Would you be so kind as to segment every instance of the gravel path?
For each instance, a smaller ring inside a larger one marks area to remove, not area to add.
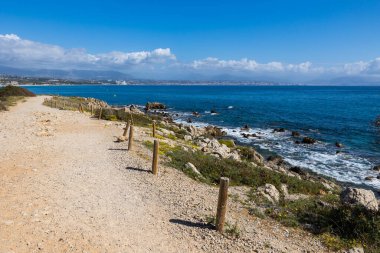
[[[87,115],[69,111],[63,111],[42,106],[43,97],[35,97],[14,107],[8,112],[0,112],[0,252],[260,252],[322,252],[326,251],[318,240],[306,233],[298,230],[285,228],[272,221],[259,219],[248,214],[246,209],[231,198],[229,203],[228,220],[230,224],[237,224],[241,231],[238,239],[218,234],[206,225],[205,219],[215,214],[218,189],[194,181],[176,170],[160,165],[160,174],[156,177],[148,172],[151,165],[151,152],[142,146],[142,141],[150,138],[146,133],[147,129],[136,129],[136,145],[134,151],[126,151],[127,143],[114,143],[115,137],[122,132],[120,124],[92,119]],[[231,188],[231,192],[240,192],[243,188]]]

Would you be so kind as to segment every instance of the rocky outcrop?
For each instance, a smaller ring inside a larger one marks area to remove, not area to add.
[[[279,192],[274,185],[270,184],[266,184],[263,186],[257,188],[259,189],[257,189],[259,193],[271,202],[274,203],[278,203],[280,199],[280,194]]]
[[[300,133],[296,131],[292,131],[292,137],[299,137],[300,135]]]
[[[316,143],[316,140],[313,138],[309,137],[305,137],[302,139],[302,143],[307,144],[312,144]]]
[[[201,151],[212,154],[220,158],[227,158],[237,160],[241,160],[239,154],[235,151],[233,151],[224,144],[220,144],[218,140],[214,139],[204,138],[199,138],[196,144],[200,146],[201,147]]]
[[[337,148],[342,148],[343,146],[343,144],[339,142],[336,142],[335,145]]]
[[[377,200],[374,194],[371,190],[360,189],[358,188],[348,187],[342,192],[340,197],[343,204],[352,205],[360,205],[371,211],[378,211],[378,208],[379,209]]]
[[[202,175],[196,167],[191,163],[189,162],[185,164],[185,168],[190,170],[198,176],[202,176]]]
[[[375,171],[379,171],[380,173],[380,165],[377,165],[373,167],[374,172]]]
[[[146,111],[153,110],[165,110],[167,108],[166,105],[163,104],[158,102],[150,102],[146,103],[145,109]]]

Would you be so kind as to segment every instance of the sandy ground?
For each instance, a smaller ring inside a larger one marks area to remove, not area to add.
[[[136,129],[136,145],[134,151],[127,151],[127,143],[114,143],[115,136],[122,134],[121,125],[91,118],[89,115],[49,108],[42,105],[43,97],[35,97],[14,107],[8,112],[0,112],[0,253],[5,252],[327,252],[318,240],[305,232],[299,230],[283,227],[272,221],[259,219],[248,214],[246,209],[230,198],[227,221],[231,224],[237,224],[240,231],[240,238],[233,238],[219,234],[206,225],[205,220],[216,213],[217,188],[196,182],[174,169],[160,165],[160,173],[158,177],[149,173],[151,162],[151,152],[142,146],[142,141],[149,138],[146,129]],[[231,188],[231,193],[241,190]]]

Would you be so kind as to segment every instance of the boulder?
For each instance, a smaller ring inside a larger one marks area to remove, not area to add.
[[[342,148],[343,146],[343,144],[339,142],[336,142],[335,145],[337,148]]]
[[[264,186],[258,187],[258,192],[260,193],[266,198],[273,203],[275,203],[279,202],[280,198],[280,194],[279,192],[274,185],[270,184],[265,184]]]
[[[302,143],[307,144],[312,144],[316,143],[316,140],[314,138],[308,137],[304,137],[302,141]]]
[[[154,109],[152,110],[165,110],[167,108],[166,105],[163,104],[158,102],[148,102],[145,107],[145,109],[146,111]]]
[[[193,138],[189,135],[185,135],[184,138],[185,141],[191,141],[192,139]]]
[[[363,179],[367,181],[371,181],[376,177],[372,176],[368,176]]]
[[[193,164],[189,162],[185,164],[185,168],[189,169],[190,170],[196,174],[196,175],[201,176],[202,176],[202,175],[195,166],[194,164],[193,166]]]
[[[243,131],[249,131],[250,127],[246,124],[247,125],[245,125],[240,129]]]
[[[291,133],[292,137],[299,137],[300,135],[300,133],[296,131],[292,131],[292,135]]]
[[[343,204],[354,205],[360,205],[371,211],[378,211],[379,207],[378,206],[378,202],[373,192],[374,191],[357,188],[349,187],[342,192],[340,197]]]
[[[378,171],[380,172],[380,165],[377,165],[373,167],[373,170]]]
[[[192,121],[193,123],[192,118],[188,118],[187,121],[187,123],[192,123]]]
[[[284,162],[284,160],[281,156],[277,155],[272,155],[274,156],[269,156],[267,159],[268,162],[276,165],[282,165]]]
[[[275,128],[273,131],[273,133],[278,132],[285,132],[285,129],[283,128]]]
[[[214,126],[208,126],[204,128],[204,133],[211,136],[216,137],[220,137],[225,135],[225,133],[221,130],[222,129]]]
[[[237,161],[241,161],[241,158],[239,154],[235,151],[233,152],[231,152],[228,157],[228,159],[231,159]]]

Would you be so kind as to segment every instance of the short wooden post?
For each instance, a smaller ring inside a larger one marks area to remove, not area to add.
[[[153,137],[155,138],[156,136],[156,124],[154,120],[152,126]]]
[[[126,137],[130,126],[130,121],[128,121],[125,128],[124,129],[123,136]]]
[[[100,121],[102,114],[102,107],[101,107],[99,112],[99,116],[98,118]]]
[[[229,179],[225,177],[221,177],[220,180],[220,184],[218,202],[216,220],[216,230],[219,232],[223,232],[225,220],[225,216],[227,208],[228,189],[229,183]]]
[[[133,149],[133,125],[130,125],[129,135],[128,144],[128,149],[129,151]]]
[[[80,103],[78,109],[81,114],[82,112],[82,105]]]
[[[154,140],[153,158],[152,165],[152,171],[154,175],[157,175],[158,173],[158,160],[159,146],[159,142],[158,140]]]

